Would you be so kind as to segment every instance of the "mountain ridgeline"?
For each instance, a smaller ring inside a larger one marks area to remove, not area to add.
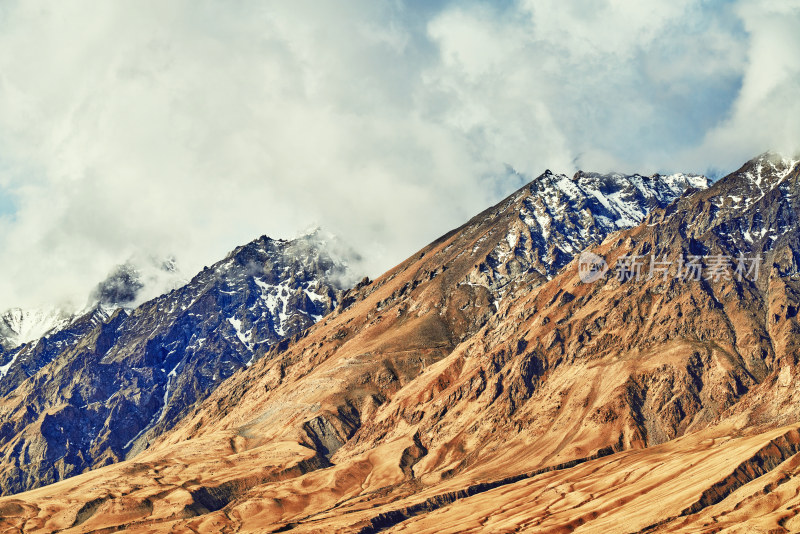
[[[1,526],[39,531],[63,529],[155,531],[438,532],[535,531],[637,532],[735,530],[743,520],[771,532],[797,531],[800,506],[800,386],[800,322],[800,164],[768,152],[715,183],[690,175],[651,176],[582,173],[569,177],[548,172],[380,276],[343,292],[335,262],[319,251],[310,264],[286,243],[263,239],[239,249],[183,287],[129,311],[118,310],[4,397],[0,417],[0,481],[8,494],[64,479],[50,486],[0,499]],[[608,272],[587,284],[578,274],[583,250],[607,261]],[[642,258],[642,276],[620,276],[620,265]],[[736,258],[757,259],[760,270],[735,273]],[[269,279],[266,265],[293,265]],[[687,257],[703,273],[685,277]],[[650,257],[668,267],[654,274]],[[311,276],[297,276],[298,260]],[[729,260],[724,273],[711,266]]]
[[[8,356],[7,378],[0,382],[0,392],[10,396],[0,417],[0,487],[11,493],[38,487],[93,468],[135,456],[234,373],[281,340],[299,334],[337,306],[349,272],[327,252],[320,231],[292,242],[274,241],[264,237],[233,251],[229,257],[199,274],[186,285],[131,310],[123,307],[133,302],[144,284],[134,265],[123,264],[100,283],[92,296],[95,307],[79,317],[53,324],[47,336],[12,349]],[[478,219],[483,225],[468,225],[476,238],[470,258],[458,285],[469,292],[468,300],[480,303],[474,315],[464,314],[469,327],[456,335],[461,339],[487,322],[501,298],[517,286],[527,287],[545,282],[586,246],[598,243],[611,232],[636,225],[653,209],[667,206],[687,189],[708,187],[705,177],[681,174],[665,176],[577,173],[571,178],[548,171]],[[494,219],[504,220],[501,237]],[[172,272],[172,264],[167,261],[165,271]]]
[[[332,258],[319,231],[289,242],[263,237],[233,251],[228,257],[197,275],[185,285],[133,309],[107,307],[111,302],[132,301],[138,285],[128,269],[119,270],[98,287],[105,302],[38,340],[17,348],[0,386],[7,396],[0,415],[0,451],[4,459],[0,482],[5,492],[15,492],[50,483],[100,465],[116,462],[141,450],[156,436],[172,426],[193,403],[206,397],[217,385],[283,339],[297,335],[333,309],[341,298],[342,282],[349,275],[345,261]]]

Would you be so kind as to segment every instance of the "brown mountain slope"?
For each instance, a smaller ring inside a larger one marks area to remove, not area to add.
[[[629,531],[688,528],[721,514],[730,522],[745,505],[759,508],[765,524],[781,526],[774,510],[792,511],[794,497],[788,485],[765,505],[757,486],[768,479],[778,487],[781,473],[793,473],[800,438],[789,424],[798,420],[795,383],[798,279],[796,268],[799,169],[764,156],[704,192],[695,192],[631,230],[610,236],[596,250],[613,265],[625,254],[664,256],[765,253],[764,268],[756,283],[746,278],[605,280],[583,284],[575,260],[550,281],[534,270],[516,277],[499,292],[497,284],[478,285],[485,261],[518,222],[523,191],[436,242],[373,283],[365,283],[346,296],[345,305],[291,344],[281,344],[246,371],[235,374],[169,434],[134,460],[110,466],[49,487],[0,500],[5,525],[29,531],[69,528],[77,532],[124,526],[131,531],[240,530],[359,531],[440,529],[486,531]],[[513,253],[506,264],[490,266],[492,272],[520,273]],[[747,206],[725,203],[746,187],[753,187]],[[784,228],[775,239],[761,228]]]

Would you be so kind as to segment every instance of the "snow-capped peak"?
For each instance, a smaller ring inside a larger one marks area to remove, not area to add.
[[[678,173],[667,175],[661,175],[660,177],[678,196],[689,187],[702,190],[707,189],[710,185],[710,181],[705,175]]]
[[[12,308],[0,315],[0,343],[7,350],[40,338],[52,331],[64,326],[70,322],[70,316],[64,312],[55,308],[45,309],[30,309]]]
[[[797,165],[800,161],[799,157],[790,158],[774,152],[765,152],[750,162],[746,165],[742,174],[760,189],[770,188],[787,176]],[[771,178],[771,183],[767,184],[765,178]]]
[[[637,174],[578,172],[571,178],[563,174],[555,174],[548,170],[514,195],[511,199],[498,205],[498,210],[516,210],[517,214],[505,235],[481,261],[475,271],[468,276],[465,283],[487,287],[499,296],[519,274],[536,272],[546,277],[552,277],[587,246],[600,243],[612,232],[633,227],[641,223],[653,209],[664,208],[677,199],[689,188],[706,189],[709,180],[703,176],[682,174],[644,176]],[[485,236],[476,242],[472,250],[477,253]],[[498,217],[498,211],[491,216]]]

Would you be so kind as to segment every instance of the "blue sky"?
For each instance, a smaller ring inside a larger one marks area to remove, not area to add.
[[[13,196],[7,191],[0,189],[0,217],[7,216],[13,216],[16,211],[16,207],[14,201]]]
[[[0,157],[14,164],[0,170],[0,248],[0,307],[58,301],[80,301],[113,265],[135,255],[175,256],[188,274],[222,257],[228,250],[259,235],[289,237],[315,223],[339,235],[363,251],[368,274],[377,274],[520,186],[509,168],[530,179],[548,168],[558,172],[593,171],[726,173],[767,149],[794,152],[800,143],[800,2],[678,0],[661,2],[583,0],[449,1],[240,2],[31,0],[3,4],[0,22]]]

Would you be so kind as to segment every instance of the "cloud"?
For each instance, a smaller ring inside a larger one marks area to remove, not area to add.
[[[625,1],[484,3],[350,2],[38,2],[34,0],[0,6],[0,194],[0,307],[59,302],[84,302],[87,294],[114,266],[134,256],[175,257],[188,275],[256,236],[291,237],[314,222],[339,235],[363,254],[372,277],[521,185],[519,173],[530,178],[547,168],[640,171],[731,169],[763,149],[797,146],[798,43],[796,3],[714,2],[684,0],[657,6]]]
[[[726,3],[681,1],[656,5],[639,2],[570,2],[539,0],[519,3],[512,13],[495,14],[483,6],[446,11],[430,24],[430,32],[442,51],[442,63],[436,71],[436,83],[450,93],[451,121],[481,138],[479,145],[487,156],[502,159],[528,173],[537,172],[544,160],[565,171],[573,167],[644,171],[673,167],[676,153],[702,140],[703,133],[723,119],[737,95],[745,62],[746,35]]]
[[[228,250],[261,234],[287,238],[314,221],[373,252],[373,272],[400,258],[395,247],[412,250],[483,204],[482,192],[460,178],[473,174],[462,146],[442,129],[413,113],[414,73],[425,60],[396,18],[403,14],[366,2],[337,6],[303,3],[288,5],[201,3],[38,4],[25,2],[3,16],[0,59],[0,156],[6,169],[2,184],[19,199],[15,218],[1,225],[0,295],[3,303],[54,298],[80,301],[111,267],[135,254],[175,255],[188,274],[222,257]],[[474,201],[447,205],[442,200],[456,185]]]
[[[744,1],[736,5],[736,12],[748,34],[748,47],[742,73],[743,81],[736,100],[730,108],[728,116],[715,127],[706,132],[703,142],[697,150],[691,150],[696,161],[706,153],[716,154],[721,161],[729,160],[746,151],[761,152],[770,149],[792,154],[800,152],[800,123],[795,119],[800,111],[800,36],[797,29],[800,24],[800,2],[794,1],[767,3]]]

